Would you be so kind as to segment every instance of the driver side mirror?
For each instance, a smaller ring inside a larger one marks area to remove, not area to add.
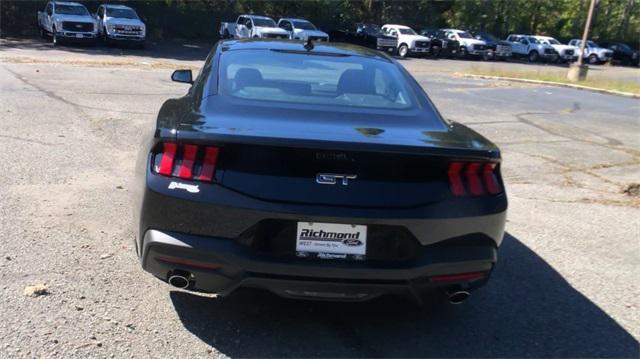
[[[171,78],[172,81],[184,83],[193,84],[192,71],[187,69],[182,69],[180,70],[176,70],[172,73]]]

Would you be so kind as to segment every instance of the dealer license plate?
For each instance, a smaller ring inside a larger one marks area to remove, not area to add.
[[[299,257],[313,257],[331,259],[350,259],[363,260],[366,253],[367,239],[367,227],[363,225],[356,225],[323,223],[298,222],[297,226],[296,247],[296,252]]]

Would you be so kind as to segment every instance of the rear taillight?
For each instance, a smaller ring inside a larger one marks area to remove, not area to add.
[[[497,163],[471,162],[453,162],[449,164],[448,174],[449,182],[452,194],[456,196],[473,196],[492,195],[500,193],[501,189],[496,172],[497,170]]]
[[[155,153],[153,160],[153,171],[164,176],[177,177],[188,180],[195,180],[207,182],[212,182],[214,178],[216,165],[219,151],[218,147],[189,144],[180,145],[170,142],[161,143],[161,148],[159,152]]]

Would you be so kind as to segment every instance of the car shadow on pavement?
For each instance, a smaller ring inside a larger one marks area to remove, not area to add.
[[[214,299],[181,291],[171,291],[170,297],[180,319],[187,330],[222,353],[234,357],[453,357],[639,357],[638,342],[625,330],[595,304],[576,290],[553,268],[517,239],[507,234],[500,253],[501,258],[489,284],[472,295],[468,302],[458,306],[437,301],[419,310],[403,299],[387,297],[364,303],[333,303],[288,300],[259,290],[241,290],[223,299]]]
[[[209,52],[213,46],[214,42],[209,43],[200,41],[178,40],[154,41],[148,40],[144,49],[137,48],[134,44],[129,44],[125,43],[109,45],[104,44],[101,40],[97,40],[96,43],[75,43],[71,42],[53,46],[49,37],[43,39],[39,38],[25,37],[21,38],[11,37],[3,40],[0,48],[0,52],[11,49],[30,50],[41,52],[52,51],[65,52],[69,54],[95,55],[108,56],[137,56],[161,59],[185,61],[204,61]]]

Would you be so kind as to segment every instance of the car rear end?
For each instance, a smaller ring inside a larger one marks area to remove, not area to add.
[[[410,109],[395,116],[390,111],[365,108],[310,111],[306,105],[274,104],[225,96],[219,93],[199,102],[200,109],[184,117],[177,129],[158,128],[143,151],[138,166],[141,186],[139,212],[140,234],[136,248],[145,270],[177,287],[225,295],[240,287],[264,288],[284,297],[305,299],[362,301],[388,293],[416,297],[438,289],[452,294],[453,301],[460,301],[472,290],[486,283],[497,260],[497,250],[503,238],[507,202],[500,170],[500,155],[495,146],[465,126],[442,122],[424,97],[421,109]],[[180,100],[164,106],[163,113],[173,113],[186,107]],[[206,83],[224,83],[241,82],[237,71],[234,80],[208,79]],[[259,86],[273,86],[273,80],[265,80]],[[408,79],[409,86],[420,92],[418,85]],[[244,57],[259,58],[249,51]]]

